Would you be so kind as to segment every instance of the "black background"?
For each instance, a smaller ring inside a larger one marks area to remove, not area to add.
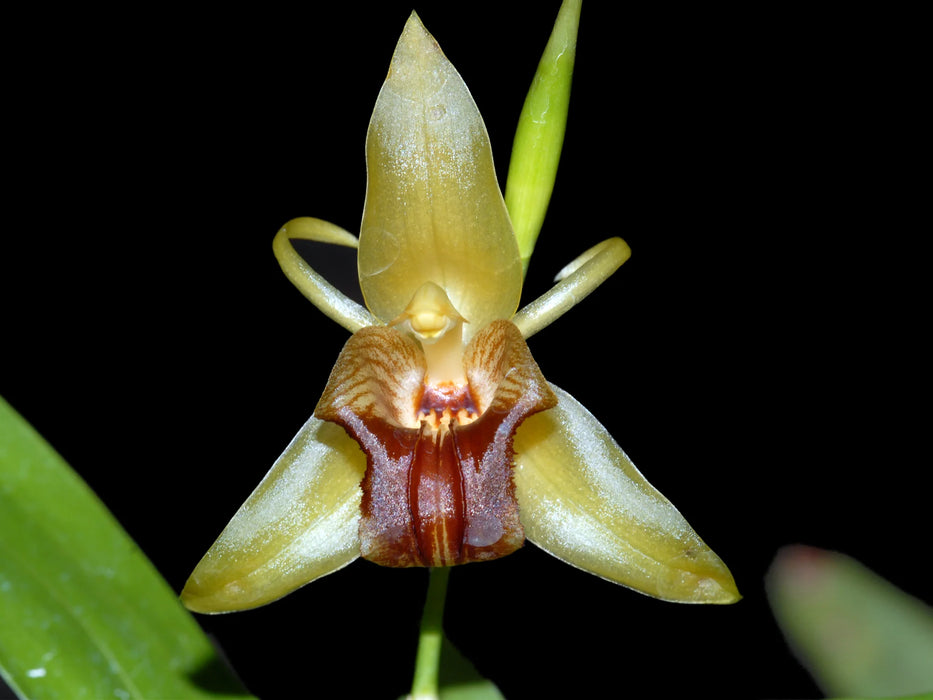
[[[531,546],[506,559],[453,571],[446,618],[447,634],[510,698],[714,694],[721,698],[817,697],[820,693],[787,650],[764,601],[763,576],[778,547],[798,541],[849,553],[916,595],[930,599],[922,545],[928,539],[927,494],[917,481],[930,466],[925,446],[929,316],[918,226],[904,214],[918,200],[919,183],[904,171],[913,159],[910,99],[896,79],[913,51],[909,42],[890,41],[899,20],[764,10],[725,15],[707,10],[636,12],[590,3],[583,10],[568,134],[554,198],[525,287],[526,302],[544,291],[560,266],[606,236],[622,235],[634,251],[630,261],[585,302],[529,342],[546,377],[573,394],[602,420],[651,482],[667,495],[731,568],[745,599],[735,607],[692,607],[657,602],[566,566]],[[363,142],[367,121],[410,4],[382,2],[282,12],[252,8],[208,15],[144,13],[24,18],[19,28],[30,46],[9,65],[6,210],[0,265],[2,304],[0,393],[52,443],[95,490],[176,590],[312,410],[347,333],[316,310],[284,279],[271,252],[272,236],[289,218],[311,214],[357,231],[365,192]],[[253,692],[270,699],[341,689],[353,697],[397,697],[409,684],[426,572],[388,570],[360,561],[264,609],[200,620]],[[418,13],[465,78],[486,121],[503,182],[517,115],[558,6],[557,2],[422,3]]]

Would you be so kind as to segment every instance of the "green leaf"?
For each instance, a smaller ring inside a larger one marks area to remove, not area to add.
[[[440,700],[503,700],[503,696],[495,684],[491,681],[481,676],[471,662],[449,641],[445,635],[442,640],[441,659],[441,665],[439,677],[439,694]]]
[[[923,693],[928,698],[933,688],[933,610],[921,601],[906,594],[856,561],[844,555],[803,546],[783,548],[776,558],[767,577],[768,597],[777,620],[789,644],[825,692],[830,696],[889,697]]]
[[[438,677],[436,693],[433,688],[428,692],[415,692],[397,700],[425,700],[429,698],[437,698],[437,700],[504,700],[504,696],[492,681],[481,676],[474,666],[449,640],[445,634],[441,633],[440,641]]]
[[[565,132],[575,56],[577,34],[582,0],[564,0],[525,101],[514,140],[506,185],[505,200],[517,239],[524,270],[527,271],[528,263],[544,220],[554,184]]]
[[[249,696],[222,663],[197,623],[180,605],[175,594],[95,495],[48,444],[0,397],[0,669],[4,679],[20,696],[34,698],[108,697],[117,698],[243,698]]]
[[[879,698],[875,697],[862,699],[858,698],[835,698],[832,700],[933,700],[933,693],[924,693],[920,694],[889,696],[886,698]]]
[[[495,684],[481,676],[471,662],[462,655],[443,633],[442,624],[450,568],[429,568],[429,581],[421,623],[412,690],[408,697],[417,700],[502,700],[502,696]]]

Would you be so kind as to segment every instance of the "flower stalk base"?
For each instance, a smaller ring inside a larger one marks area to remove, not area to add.
[[[439,696],[439,686],[438,682],[443,636],[442,623],[446,593],[450,568],[446,567],[429,568],[429,582],[420,626],[419,641],[416,657],[415,669],[410,698],[414,700],[436,700]]]

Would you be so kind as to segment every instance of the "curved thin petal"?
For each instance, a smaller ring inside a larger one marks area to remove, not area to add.
[[[551,385],[558,398],[558,407],[529,417],[515,434],[516,466],[514,476],[521,517],[527,538],[559,559],[604,578],[666,601],[702,603],[733,603],[740,598],[729,570],[699,537],[673,505],[646,481],[604,427],[569,394]]]
[[[512,320],[526,339],[544,328],[568,311],[593,291],[618,269],[631,256],[631,250],[625,241],[617,236],[600,242],[583,253],[562,269],[555,279],[556,283],[550,290],[522,308]]]
[[[273,601],[315,579],[338,570],[359,556],[360,485],[367,461],[357,444],[338,426],[312,417],[302,428],[200,562],[185,585],[181,598],[186,607],[196,612],[213,613],[253,608]]]
[[[359,256],[360,282],[368,308],[386,324],[401,314],[423,282],[434,282],[445,290],[457,311],[470,323],[464,330],[469,338],[492,320],[510,318],[518,305],[523,275],[518,248],[495,174],[489,140],[482,118],[463,80],[413,12],[406,25],[391,62],[390,71],[377,100],[367,136],[367,192],[360,237]]]
[[[339,291],[311,267],[295,250],[290,241],[294,238],[341,245],[355,248],[359,246],[356,237],[342,228],[328,222],[310,217],[300,217],[287,222],[278,232],[273,241],[273,251],[283,271],[292,283],[323,313],[352,332],[366,326],[375,325],[380,322],[369,311]]]

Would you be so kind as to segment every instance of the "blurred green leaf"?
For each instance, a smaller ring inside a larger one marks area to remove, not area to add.
[[[516,234],[524,270],[527,271],[528,263],[544,220],[556,177],[566,127],[580,13],[582,0],[564,0],[522,109],[513,145],[505,192],[505,201]]]
[[[933,693],[924,693],[920,694],[889,696],[886,698],[879,698],[875,697],[862,699],[856,698],[837,698],[833,700],[933,700]]]
[[[180,605],[175,594],[95,495],[48,444],[0,397],[0,670],[5,680],[20,696],[34,698],[241,698],[249,696],[222,663],[197,623]]]
[[[906,594],[853,559],[841,554],[803,546],[783,548],[774,560],[766,581],[769,600],[776,618],[789,644],[823,690],[830,696],[873,697],[907,696],[922,693],[920,697],[931,698],[933,689],[933,610],[921,601]]]
[[[494,683],[480,675],[473,664],[450,642],[446,635],[441,636],[441,651],[438,682],[438,694],[439,700],[504,700],[504,697]],[[409,695],[397,700],[406,700],[413,696]]]
[[[444,636],[442,640],[441,663],[439,678],[441,700],[503,700],[503,696],[493,682],[481,676],[471,662]]]

